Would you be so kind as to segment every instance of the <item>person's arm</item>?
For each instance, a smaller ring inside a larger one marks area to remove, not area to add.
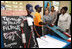
[[[45,25],[47,23],[45,23],[41,20],[40,16],[36,16],[37,19],[40,25]]]
[[[43,21],[45,23],[49,22],[46,20],[46,16],[44,16]]]
[[[40,25],[45,25],[47,24],[43,22],[39,22]]]
[[[57,17],[57,13],[55,13],[54,17],[53,24],[55,24]]]
[[[66,28],[67,26],[66,32],[69,32],[71,21],[71,16],[69,15],[67,19],[67,25]]]

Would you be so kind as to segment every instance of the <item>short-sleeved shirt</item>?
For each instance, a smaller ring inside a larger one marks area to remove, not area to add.
[[[39,26],[43,26],[38,23],[41,22],[42,22],[40,13],[36,12],[34,16],[34,25]]]

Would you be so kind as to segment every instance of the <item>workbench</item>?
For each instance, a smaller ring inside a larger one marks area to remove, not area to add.
[[[39,48],[71,48],[71,42],[67,42],[67,41],[58,37],[48,34],[49,35],[44,35],[49,37],[47,38],[46,38],[43,36],[39,38],[37,38],[37,40]],[[58,43],[58,44],[57,45],[57,43]]]
[[[47,24],[48,31],[51,31],[49,32],[53,34],[48,34],[44,35],[39,38],[37,38],[37,40],[39,48],[71,48],[71,42],[69,42],[66,40],[72,37],[69,37],[63,33],[57,30],[58,29],[62,30],[63,32],[64,30],[60,28],[59,27],[54,25],[53,27],[52,27],[48,25]],[[46,39],[45,36],[48,36]],[[60,42],[60,43],[59,44],[59,42]],[[53,44],[52,45],[52,43],[53,43]],[[58,44],[57,45],[57,43],[58,43]],[[56,45],[56,46],[55,47],[55,45]]]

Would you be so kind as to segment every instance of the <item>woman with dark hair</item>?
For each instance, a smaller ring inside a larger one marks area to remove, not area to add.
[[[53,9],[56,7],[52,6],[51,5],[51,10],[49,14],[52,20],[52,22],[51,20],[52,24],[55,24],[57,17],[57,12]]]
[[[50,24],[51,22],[51,17],[49,15],[49,10],[47,10],[46,9],[45,14],[43,17],[43,22],[47,23],[47,25],[44,25],[43,28],[43,33],[44,31],[43,35],[45,35],[49,33],[49,32],[46,26]]]
[[[71,17],[69,13],[67,13],[68,7],[62,7],[62,11],[60,16],[59,17],[58,26],[65,31],[69,33],[71,21]]]

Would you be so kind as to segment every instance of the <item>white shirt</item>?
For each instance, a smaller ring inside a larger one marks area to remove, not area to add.
[[[29,17],[27,17],[28,26],[32,26],[34,21],[33,22],[33,18]]]
[[[63,29],[64,29],[65,32],[67,28],[68,30],[70,28],[71,18],[70,14],[66,13],[63,15],[62,13],[59,17],[58,26]]]

